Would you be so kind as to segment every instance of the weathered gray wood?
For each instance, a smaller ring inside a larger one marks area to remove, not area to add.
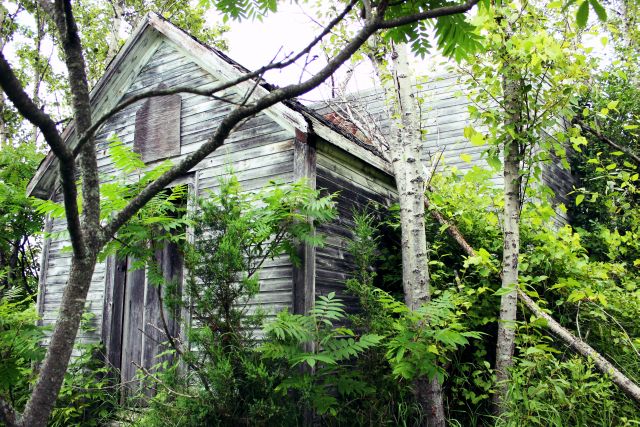
[[[103,338],[106,348],[107,361],[117,369],[121,369],[122,359],[123,329],[125,292],[126,288],[127,260],[111,256],[108,262],[110,274],[108,276],[107,288],[105,292],[105,312],[103,316]]]
[[[315,299],[315,246],[308,243],[301,243],[297,249],[297,254],[301,264],[298,266],[293,265],[293,311],[297,314],[306,314],[312,309]],[[311,188],[315,188],[316,182],[316,151],[315,142],[309,138],[308,134],[300,130],[296,130],[294,145],[293,168],[294,180],[304,179]]]
[[[122,342],[121,349],[122,354],[121,361],[121,382],[129,384],[135,379],[137,369],[135,364],[140,365],[142,354],[142,343],[144,320],[145,273],[144,269],[133,270],[133,260],[129,257],[127,261],[126,281],[124,293],[123,310]]]
[[[385,206],[389,205],[395,198],[394,182],[392,176],[372,167],[365,162],[327,143],[319,143],[317,155],[316,185],[325,193],[339,193],[336,199],[338,216],[332,223],[321,225],[317,230],[325,236],[325,245],[316,249],[316,296],[336,292],[346,305],[349,312],[356,309],[357,299],[345,293],[345,281],[349,278],[355,267],[352,256],[347,252],[347,244],[352,235],[351,229],[353,225],[352,217],[354,210],[375,209],[375,203]]]
[[[181,96],[176,94],[168,96],[150,98],[144,102],[136,114],[134,145],[134,150],[141,155],[143,162],[147,163],[165,158],[178,156],[180,152],[180,117],[182,101]],[[164,84],[159,87],[164,88]]]
[[[45,297],[47,289],[46,283],[49,257],[49,248],[51,243],[51,239],[47,234],[51,232],[53,220],[49,214],[45,221],[44,233],[45,237],[42,247],[40,262],[37,299],[36,303],[38,318],[37,324],[42,326],[42,318],[44,314],[45,301]]]
[[[224,80],[231,80],[245,71],[235,64],[232,64],[218,52],[203,45],[181,30],[177,29],[158,17],[153,15],[148,18],[151,25],[175,44],[177,49],[192,57],[200,66],[214,75]],[[307,132],[307,123],[300,113],[283,104],[277,104],[266,110],[273,120],[292,131],[299,129]],[[251,80],[240,84],[236,89],[241,95],[252,94],[249,101],[253,100],[268,93],[266,89],[260,86],[256,86]]]
[[[157,364],[170,360],[170,355],[158,356],[168,348],[166,343],[168,338],[164,330],[164,322],[166,322],[168,332],[173,339],[178,333],[178,315],[166,307],[162,308],[161,294],[163,299],[168,295],[166,287],[161,288],[147,281],[145,296],[143,333],[142,366],[152,372]],[[176,245],[168,242],[163,248],[158,250],[155,255],[155,262],[162,272],[165,283],[177,282],[180,286],[176,291],[181,294],[182,272],[182,258]]]

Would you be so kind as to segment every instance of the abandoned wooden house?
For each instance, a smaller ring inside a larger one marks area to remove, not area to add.
[[[331,193],[339,192],[337,199],[339,218],[320,230],[327,237],[324,247],[303,246],[302,266],[296,268],[285,256],[269,262],[261,269],[261,290],[254,303],[274,312],[285,308],[302,313],[312,305],[316,295],[341,290],[351,268],[346,248],[353,207],[363,208],[371,201],[389,205],[394,200],[395,186],[390,166],[379,151],[347,126],[342,126],[334,116],[319,114],[295,101],[275,105],[237,127],[226,143],[175,183],[187,183],[190,194],[205,195],[216,187],[231,164],[245,190],[261,188],[273,179],[285,183],[306,177],[310,184]],[[186,86],[205,88],[237,77],[247,71],[222,53],[202,44],[185,32],[156,15],[148,15],[108,67],[103,77],[92,90],[91,97],[94,115],[98,117],[124,99],[152,88]],[[157,334],[157,293],[149,291],[144,271],[127,271],[127,262],[112,257],[96,266],[88,298],[88,310],[95,315],[96,323],[93,332],[79,332],[79,341],[104,341],[110,363],[121,369],[123,382],[135,376],[134,362],[148,368],[161,350],[150,338]],[[116,133],[122,142],[133,147],[149,166],[168,159],[178,161],[199,147],[232,106],[217,99],[184,93],[140,101],[119,112],[105,123],[97,135],[99,163],[102,174],[114,173],[114,166],[107,153],[109,135]],[[63,250],[69,243],[54,232],[66,229],[65,220],[48,218],[45,230],[54,234],[44,242],[37,306],[44,325],[55,322],[70,264],[71,252]],[[443,79],[425,88],[440,114],[429,126],[429,143],[450,146],[456,159],[460,150],[469,148],[462,134],[465,123],[466,100],[453,97],[455,79]],[[40,166],[28,189],[31,195],[45,199],[60,200],[56,161],[51,152]],[[239,99],[254,88],[259,96],[268,92],[269,86],[246,82],[224,92],[221,96]],[[167,249],[159,260],[167,275],[173,277],[182,275],[182,264]],[[64,133],[67,143],[73,146],[77,137],[71,124]],[[479,158],[478,150],[469,153]]]

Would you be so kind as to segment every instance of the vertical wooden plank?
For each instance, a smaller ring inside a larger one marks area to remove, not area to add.
[[[313,307],[315,299],[315,248],[312,244],[299,244],[297,251],[301,264],[300,266],[293,266],[293,311],[297,314],[306,314]],[[316,185],[316,154],[315,141],[309,139],[308,134],[297,129],[294,144],[294,180],[304,179],[314,189]]]
[[[148,281],[145,299],[143,366],[148,369],[165,360],[169,360],[168,355],[158,359],[158,355],[169,348],[164,344],[168,339],[164,330],[161,308],[162,301],[159,296],[159,288]],[[177,283],[181,286],[175,291],[181,292],[182,268],[182,257],[176,244],[168,243],[163,248],[156,251],[155,260],[162,272],[165,283]],[[178,314],[168,309],[165,304],[163,309],[168,331],[173,338],[178,334]],[[168,294],[168,288],[164,286],[160,289],[164,301]]]
[[[107,270],[105,296],[105,311],[103,317],[103,341],[106,347],[107,360],[115,369],[120,369],[122,361],[122,348],[123,342],[122,338],[123,328],[124,302],[124,297],[126,289],[126,279],[127,259],[119,259],[115,256],[111,256],[107,261]]]
[[[200,196],[200,171],[198,170],[195,174],[193,180],[189,185],[189,193],[195,196],[187,198],[187,215],[189,216],[195,214],[198,208],[197,203]],[[192,302],[190,298],[189,299],[181,311],[180,315],[184,325],[188,327],[192,327]],[[189,274],[188,270],[184,262],[182,262],[181,281],[181,292],[184,292],[185,286],[186,286],[185,281]],[[193,228],[190,226],[186,229],[187,241],[191,244],[195,244],[195,234]],[[186,371],[187,367],[183,362],[180,367]],[[190,349],[190,344],[188,341],[187,345]]]
[[[142,366],[149,369],[157,363],[156,357],[162,350],[162,344],[166,339],[162,331],[163,327],[161,322],[160,309],[160,299],[158,295],[158,286],[147,279],[144,301],[144,313],[142,361]],[[164,253],[164,249],[160,249],[155,252],[154,261],[156,265],[148,268],[163,268]]]
[[[124,297],[124,303],[122,344],[121,381],[125,383],[131,382],[135,377],[137,368],[135,364],[141,365],[144,313],[145,269],[133,270],[133,261],[130,257],[127,262],[126,275],[126,283]]]
[[[41,327],[43,323],[42,318],[44,314],[44,310],[46,293],[46,283],[47,269],[49,258],[49,250],[51,239],[46,236],[42,249],[40,260],[40,267],[38,285],[38,290],[36,304],[38,317],[37,324]],[[51,232],[53,221],[50,215],[47,215],[45,222],[44,234],[46,235]]]

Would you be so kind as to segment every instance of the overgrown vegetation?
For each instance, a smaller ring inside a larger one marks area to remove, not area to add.
[[[426,185],[429,209],[448,220],[426,219],[431,300],[411,311],[403,301],[399,206],[353,212],[353,228],[348,250],[354,268],[344,287],[359,300],[358,311],[350,314],[335,293],[319,295],[308,314],[273,310],[275,296],[281,289],[265,278],[271,267],[291,261],[298,266],[298,246],[324,244],[314,226],[335,220],[335,199],[303,183],[275,183],[257,192],[245,192],[233,174],[218,183],[218,191],[190,201],[186,185],[161,190],[118,229],[117,238],[104,243],[99,257],[129,257],[159,295],[162,319],[156,367],[140,369],[134,385],[119,383],[120,373],[106,363],[103,345],[78,342],[49,421],[51,426],[125,424],[145,426],[256,425],[422,425],[429,419],[415,390],[421,381],[435,380],[442,386],[447,418],[450,425],[547,426],[632,426],[640,424],[638,405],[588,358],[580,357],[548,331],[546,321],[519,305],[515,325],[515,350],[507,381],[497,381],[495,360],[501,297],[521,289],[575,335],[592,346],[635,383],[640,383],[640,304],[639,119],[637,5],[624,0],[623,22],[614,17],[606,29],[614,43],[613,62],[601,71],[578,41],[592,8],[602,22],[605,11],[597,1],[553,3],[543,12],[527,4],[509,4],[496,15],[487,2],[472,20],[456,14],[436,22],[439,47],[462,63],[472,78],[470,116],[485,127],[465,128],[465,137],[475,146],[486,145],[487,170],[477,165],[464,172],[444,166]],[[0,398],[21,412],[25,408],[46,351],[41,344],[52,332],[36,314],[37,260],[44,215],[64,217],[64,206],[48,200],[34,204],[24,196],[26,185],[41,158],[36,149],[37,132],[26,129],[13,109],[1,103],[0,192]],[[107,222],[128,206],[131,200],[173,167],[168,161],[149,170],[138,155],[113,135],[108,150],[118,175],[101,177],[98,220]],[[500,153],[508,140],[519,143],[519,269],[517,283],[502,288],[504,197],[491,181],[504,167]],[[542,184],[541,168],[552,160],[571,165],[578,179],[568,207],[568,225],[557,220],[566,207],[554,205],[551,190]],[[207,27],[202,17],[207,1],[192,9],[176,1],[177,20],[206,39],[218,37],[226,27]],[[88,61],[89,81],[97,79],[107,58],[119,44],[117,29],[110,39],[88,37],[95,48]],[[386,34],[396,42],[410,41],[416,54],[427,54],[429,47],[426,26],[413,22]],[[188,278],[166,276],[155,255],[169,244],[180,252]],[[43,81],[55,91],[56,75],[43,69],[43,58],[26,49],[20,59],[38,75],[33,87],[36,100]],[[278,6],[273,2],[224,3],[228,17],[257,16]],[[106,27],[104,5],[89,5],[78,15],[82,32]],[[505,91],[504,77],[518,80],[519,123],[510,123],[514,111],[499,104]],[[155,3],[116,2],[118,19],[136,23],[135,11],[155,9]],[[455,224],[477,255],[469,256],[447,232]],[[394,3],[386,18],[405,16],[404,3]],[[577,26],[569,22],[560,33],[551,27],[577,13]],[[97,321],[85,312],[84,332],[89,334]],[[49,21],[37,19],[38,44]],[[500,413],[495,413],[491,400],[501,394]],[[559,127],[558,116],[568,120]]]

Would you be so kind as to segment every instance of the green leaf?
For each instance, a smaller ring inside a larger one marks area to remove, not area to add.
[[[576,13],[576,23],[579,28],[584,28],[586,25],[588,20],[589,14],[589,2],[588,0],[584,0],[580,5]]]
[[[600,21],[604,22],[607,21],[607,13],[605,9],[600,3],[598,0],[590,0],[591,5],[596,13]]]
[[[576,202],[575,200],[576,206],[579,206],[583,201],[585,197],[585,195],[584,194],[580,194],[576,196]]]
[[[501,296],[509,294],[515,291],[515,286],[509,286],[505,287],[502,287],[495,292],[494,291],[494,295],[499,296]]]

